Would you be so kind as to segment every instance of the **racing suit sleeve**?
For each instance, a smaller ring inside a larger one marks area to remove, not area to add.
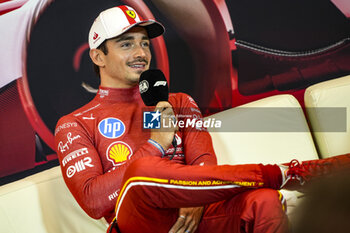
[[[182,93],[178,93],[176,96],[174,106],[181,106],[179,107],[175,107],[175,113],[179,115],[179,120],[183,120],[185,123],[189,123],[185,128],[180,129],[183,133],[184,147],[184,151],[186,162],[186,164],[193,165],[216,165],[217,161],[215,153],[213,148],[211,136],[208,132],[204,127],[196,128],[195,123],[198,120],[202,119],[202,114],[193,98],[186,94]],[[171,95],[170,100],[172,99],[173,95]]]
[[[100,156],[94,146],[94,134],[83,122],[76,118],[71,116],[65,116],[58,121],[55,133],[55,143],[63,177],[66,184],[70,191],[81,207],[90,217],[97,219],[111,215],[114,210],[116,198],[119,192],[125,171],[131,162],[138,158],[151,155],[161,157],[162,152],[148,141],[140,147],[126,163],[109,172],[104,173],[103,166]],[[109,222],[111,219],[107,219]]]

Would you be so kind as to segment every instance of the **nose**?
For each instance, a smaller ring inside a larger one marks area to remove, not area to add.
[[[147,53],[146,49],[141,46],[137,46],[135,49],[134,56],[136,58],[145,58],[147,57]]]

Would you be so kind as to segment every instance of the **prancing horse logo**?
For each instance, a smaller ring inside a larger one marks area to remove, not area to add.
[[[128,15],[129,16],[134,19],[136,17],[136,13],[132,10],[127,10],[126,12]]]

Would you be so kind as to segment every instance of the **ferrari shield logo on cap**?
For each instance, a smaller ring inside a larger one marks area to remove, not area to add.
[[[126,12],[128,16],[134,19],[135,19],[136,15],[136,13],[132,10],[127,10]]]

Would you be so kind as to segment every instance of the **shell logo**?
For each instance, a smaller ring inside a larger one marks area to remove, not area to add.
[[[114,166],[119,166],[125,163],[126,160],[130,159],[133,153],[132,150],[129,145],[123,142],[119,141],[115,142],[114,142],[108,147],[106,155],[108,160],[112,162]]]

